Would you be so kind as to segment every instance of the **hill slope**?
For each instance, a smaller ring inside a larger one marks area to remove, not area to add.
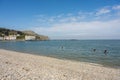
[[[34,40],[49,40],[48,36],[40,35],[32,31],[20,31],[9,29],[4,28],[0,28],[0,36],[2,37],[12,35],[20,35],[16,38],[19,39],[24,39],[25,37],[25,35],[31,36],[35,36],[37,38]]]

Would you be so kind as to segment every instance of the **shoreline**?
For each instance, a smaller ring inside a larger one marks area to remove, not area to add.
[[[74,80],[96,80],[94,79],[101,80],[120,80],[120,69],[116,69],[102,66],[103,65],[92,63],[84,62],[80,62],[68,60],[63,60],[49,57],[37,55],[26,53],[24,53],[13,51],[8,50],[0,49],[0,79],[13,80],[13,79],[24,80],[28,79],[35,80],[33,79],[40,80]]]
[[[34,55],[34,53],[22,52],[15,50],[5,49],[1,49],[4,50],[11,51],[20,53],[24,54],[28,54],[33,55],[45,57],[58,59],[61,60],[69,61],[74,62],[80,62],[90,64],[97,65],[110,68],[120,69],[120,66],[116,66],[103,64],[93,62],[83,61],[71,59],[62,58],[48,55],[38,54],[35,53]]]

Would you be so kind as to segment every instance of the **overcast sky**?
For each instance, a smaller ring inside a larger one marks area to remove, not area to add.
[[[120,0],[0,0],[0,27],[8,28],[12,29],[23,30],[32,30],[40,34],[46,35],[50,37],[52,39],[120,39]]]

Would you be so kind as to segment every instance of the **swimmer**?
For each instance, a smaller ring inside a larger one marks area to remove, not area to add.
[[[95,50],[97,49],[93,49],[93,52],[97,51]]]
[[[104,54],[107,55],[108,51],[106,50],[104,50]]]
[[[61,46],[61,50],[63,50],[63,48],[65,47]]]

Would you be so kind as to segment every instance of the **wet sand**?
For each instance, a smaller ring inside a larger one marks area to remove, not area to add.
[[[92,63],[82,62],[78,62],[66,60],[62,60],[54,58],[42,56],[27,54],[28,53],[23,53],[12,51],[11,51],[0,49],[0,80],[120,80],[120,69],[111,68],[102,66],[102,65]]]

